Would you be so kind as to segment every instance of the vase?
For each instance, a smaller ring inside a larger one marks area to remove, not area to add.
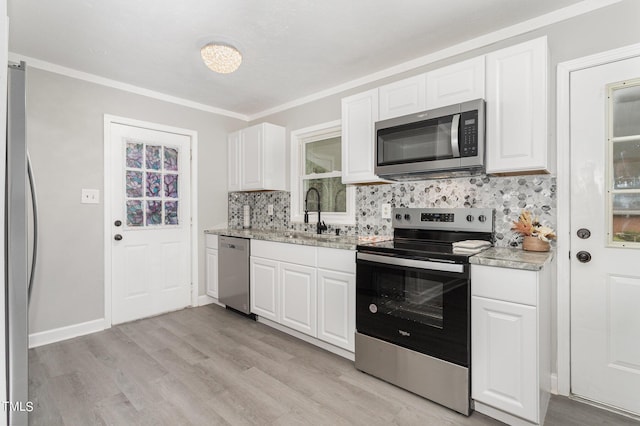
[[[527,251],[546,252],[550,250],[550,246],[549,242],[542,241],[542,240],[536,237],[530,236],[525,236],[523,239],[523,249]]]

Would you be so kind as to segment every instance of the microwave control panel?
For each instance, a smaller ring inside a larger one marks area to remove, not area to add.
[[[460,139],[459,141],[460,157],[472,157],[478,155],[478,111],[474,110],[461,113],[460,120]]]

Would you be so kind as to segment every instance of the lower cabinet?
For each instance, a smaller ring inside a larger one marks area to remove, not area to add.
[[[477,265],[472,265],[472,290],[471,313],[472,329],[472,395],[476,410],[509,424],[543,424],[550,393],[550,275],[548,266],[539,271],[528,271]]]
[[[354,346],[355,314],[355,275],[353,274],[322,269],[318,269],[317,273],[318,283],[318,320],[317,337],[331,344],[348,349],[353,350]]]
[[[252,256],[250,260],[250,296],[251,312],[273,321],[279,321],[279,308],[278,262],[271,260]]]
[[[252,240],[250,295],[251,301],[251,312],[259,316],[346,350],[354,352],[355,314],[355,251]]]
[[[218,299],[218,236],[206,234],[205,237],[205,274],[206,294],[211,297]]]
[[[316,336],[316,302],[317,298],[316,293],[316,269],[312,267],[285,263],[281,263],[280,268],[280,294],[281,308],[280,323],[293,329],[312,336]]]

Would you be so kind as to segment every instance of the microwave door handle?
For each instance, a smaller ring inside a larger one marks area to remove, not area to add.
[[[460,158],[459,141],[459,126],[460,114],[454,114],[451,127],[451,146],[453,158]]]

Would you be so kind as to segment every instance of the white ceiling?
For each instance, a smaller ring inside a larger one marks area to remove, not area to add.
[[[9,0],[10,32],[10,52],[225,110],[249,116],[432,53],[459,43],[576,3],[581,0],[234,0]],[[208,70],[200,60],[199,48],[210,41],[222,41],[233,44],[243,53],[243,63],[238,71],[229,75],[219,75]]]

